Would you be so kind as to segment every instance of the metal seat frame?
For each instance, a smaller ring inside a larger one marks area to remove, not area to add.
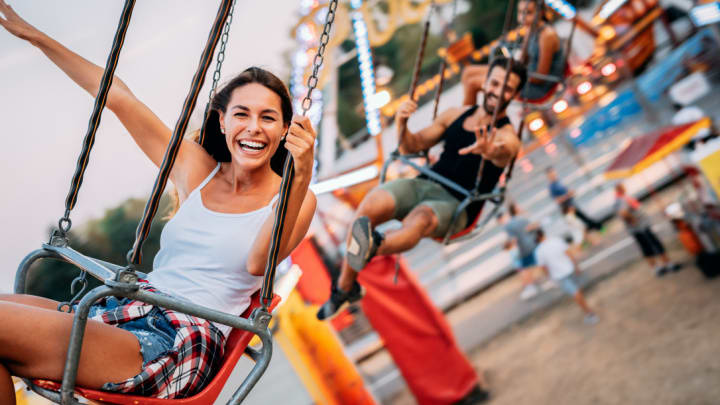
[[[235,314],[226,313],[164,295],[141,290],[137,280],[145,275],[136,271],[130,271],[125,267],[88,257],[67,246],[43,244],[42,248],[32,252],[23,259],[17,270],[14,289],[16,294],[24,294],[27,290],[27,277],[30,269],[35,262],[42,259],[53,259],[69,263],[88,273],[104,284],[90,291],[81,299],[75,313],[73,322],[60,392],[47,389],[39,386],[29,379],[23,379],[29,388],[51,401],[65,405],[77,405],[82,404],[74,396],[81,350],[90,307],[99,300],[107,296],[124,297],[201,318],[210,321],[253,333],[259,337],[262,343],[261,350],[245,347],[245,353],[256,363],[227,404],[232,405],[241,403],[265,372],[272,356],[272,338],[268,326],[271,316],[269,310],[262,306],[255,309],[247,320]]]
[[[421,165],[412,160],[419,158],[427,158],[427,153],[403,154],[396,150],[392,152],[387,160],[383,164],[380,175],[380,184],[385,183],[388,168],[393,162],[398,161],[413,168],[429,178],[462,194],[464,198],[460,203],[453,214],[450,224],[446,233],[442,239],[436,239],[445,245],[455,242],[473,238],[476,230],[481,229],[496,215],[504,200],[505,190],[504,186],[490,193],[479,193],[477,186],[472,190],[468,190],[449,179],[429,169],[428,165]],[[478,220],[482,215],[482,211],[471,221],[465,229],[455,233],[452,232],[456,225],[462,213],[471,203],[489,200],[495,204],[494,210],[481,221]]]

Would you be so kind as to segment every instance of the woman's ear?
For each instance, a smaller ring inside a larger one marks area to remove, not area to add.
[[[283,132],[283,136],[281,137],[281,141],[284,141],[287,135],[288,135],[289,129],[290,124],[285,122]]]
[[[222,111],[217,111],[219,118],[218,117],[219,122],[220,132],[223,134],[225,134],[225,128],[224,119],[225,113]]]

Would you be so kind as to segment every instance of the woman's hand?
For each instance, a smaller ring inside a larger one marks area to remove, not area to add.
[[[6,29],[10,33],[24,40],[32,41],[40,32],[34,27],[21,18],[4,0],[0,0],[0,13],[4,18],[0,17],[0,25]]]
[[[289,151],[293,158],[295,167],[295,174],[309,181],[312,175],[312,171],[314,163],[314,147],[316,134],[309,119],[303,116],[295,115],[293,118],[287,134],[285,147]]]

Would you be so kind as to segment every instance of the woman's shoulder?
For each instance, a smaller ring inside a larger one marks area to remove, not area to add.
[[[209,181],[209,177],[217,171],[220,165],[220,164],[208,155],[206,159],[196,159],[186,165],[185,172],[178,176],[178,184],[175,185],[181,195],[181,200],[183,200],[189,196],[191,192],[200,187]],[[195,144],[195,146],[202,148],[200,145]]]
[[[549,24],[545,24],[543,28],[541,29],[540,34],[540,40],[547,40],[552,39],[556,40],[558,39],[558,35],[554,28],[550,25]]]

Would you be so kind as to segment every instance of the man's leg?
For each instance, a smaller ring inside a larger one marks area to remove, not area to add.
[[[566,293],[572,296],[577,305],[581,308],[585,315],[584,322],[590,324],[594,324],[598,322],[598,319],[594,312],[590,307],[585,299],[584,295],[578,285],[574,276],[570,275],[560,280],[561,286]]]
[[[378,255],[386,255],[404,252],[409,250],[416,246],[422,238],[433,235],[438,226],[439,221],[433,209],[426,205],[420,205],[416,207],[403,219],[401,228],[393,230],[387,232],[384,239],[377,252]]]
[[[584,223],[589,230],[597,230],[601,229],[602,225],[597,221],[586,214],[575,204],[573,204],[575,211],[576,216]]]
[[[585,314],[588,315],[593,314],[592,310],[587,303],[583,294],[581,290],[578,290],[574,295],[573,297],[574,301],[578,304]]]
[[[396,206],[395,200],[392,194],[385,190],[379,188],[375,188],[368,193],[363,199],[358,208],[353,222],[358,218],[364,216],[368,218],[373,229],[378,225],[388,221],[393,218]],[[347,259],[343,259],[341,267],[341,272],[338,281],[338,287],[345,292],[350,292],[357,277],[357,272],[348,265]],[[351,231],[348,234],[346,242],[349,244],[352,237]]]
[[[432,208],[425,205],[421,205],[416,207],[403,219],[401,228],[388,231],[384,236],[382,243],[378,248],[376,255],[387,255],[404,252],[411,249],[418,244],[421,239],[432,235],[438,227],[438,219]],[[348,265],[347,260],[343,260],[340,276],[338,280],[338,287],[345,292],[350,291],[357,277],[357,272]],[[376,221],[370,220],[373,228],[378,224],[391,219],[392,211],[379,211],[380,206],[371,208],[378,210],[374,212]],[[363,214],[371,211],[371,209],[358,209],[358,217],[363,216]],[[383,190],[377,190],[386,194],[392,200],[391,195]],[[378,204],[374,202],[367,205]]]

